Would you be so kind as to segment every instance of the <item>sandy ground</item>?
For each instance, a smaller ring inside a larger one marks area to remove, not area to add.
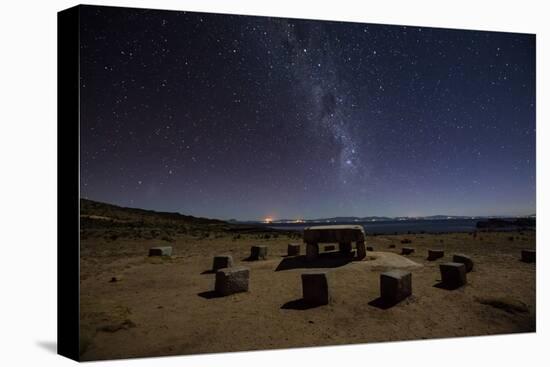
[[[440,234],[368,236],[367,245],[375,248],[363,261],[350,261],[336,253],[324,255],[320,260],[312,264],[305,263],[302,258],[285,258],[287,244],[300,241],[283,237],[259,240],[256,235],[244,235],[238,240],[230,236],[201,239],[183,236],[175,237],[171,243],[162,240],[86,238],[81,241],[81,341],[82,360],[88,360],[299,347],[526,332],[535,332],[535,265],[519,261],[521,248],[535,248],[535,232],[528,231],[519,233]],[[236,264],[251,268],[249,292],[216,298],[212,293],[215,275],[207,271],[212,266],[212,257],[218,254],[231,254]],[[413,275],[413,296],[390,308],[381,307],[378,302],[380,272],[399,267],[409,268]],[[302,293],[300,275],[310,267],[329,270],[331,305],[307,308],[300,302]],[[463,253],[474,258],[474,271],[468,274],[468,286],[452,291],[436,287],[440,279],[438,264],[451,260],[453,253]],[[249,262],[245,260],[253,244],[269,245],[269,258],[264,261]],[[174,255],[168,259],[146,257],[148,248],[160,245],[173,245]],[[426,261],[428,248],[445,249],[445,257],[434,261]],[[400,249],[405,246],[417,249],[414,254],[401,258]],[[403,238],[413,240],[409,245],[400,243]]]

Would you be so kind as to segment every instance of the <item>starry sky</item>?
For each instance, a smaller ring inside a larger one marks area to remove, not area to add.
[[[526,215],[535,213],[536,156],[535,151],[535,35],[458,30],[183,12],[84,6],[81,10],[80,80],[81,104],[81,197],[121,205],[223,219],[318,218],[337,216],[505,215]]]

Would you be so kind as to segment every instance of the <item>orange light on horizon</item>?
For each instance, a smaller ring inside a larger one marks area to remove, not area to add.
[[[266,217],[264,220],[265,223],[271,223],[273,222],[273,218],[271,217]]]

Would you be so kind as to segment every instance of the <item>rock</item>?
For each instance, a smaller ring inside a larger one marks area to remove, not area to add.
[[[268,251],[268,247],[265,245],[257,245],[251,247],[251,251],[250,260],[265,260],[267,257]]]
[[[394,248],[397,247],[393,244],[390,244],[389,247],[390,248]]]
[[[461,254],[455,254],[453,257],[453,262],[459,263],[463,263],[465,266],[466,271],[467,273],[472,271],[474,266],[473,260],[469,257],[465,255]]]
[[[301,274],[303,293],[303,299],[306,303],[314,305],[325,305],[329,303],[329,289],[327,271],[312,271]]]
[[[443,257],[444,255],[444,250],[438,249],[429,249],[428,252],[428,256],[427,260],[432,261]],[[453,261],[457,262],[454,260],[453,260]]]
[[[366,249],[368,251],[374,251],[373,247],[371,246],[367,246]]]
[[[149,256],[171,256],[172,254],[172,247],[170,246],[164,246],[160,247],[154,247],[149,249]]]
[[[233,260],[231,255],[218,255],[213,258],[213,263],[212,268],[213,272],[223,268],[231,268],[233,265]]]
[[[288,256],[298,256],[300,253],[300,244],[288,244],[287,251]]]
[[[448,263],[440,264],[441,277],[443,285],[447,287],[452,289],[460,287],[467,283],[466,272],[466,268],[464,264],[455,262],[450,262]]]
[[[412,276],[411,272],[400,270],[391,270],[380,275],[380,284],[381,298],[386,301],[392,303],[396,303],[406,298],[412,294]]]
[[[535,250],[531,250],[525,249],[521,251],[521,259],[523,262],[532,263],[536,262],[536,252]]]
[[[416,251],[415,250],[414,248],[404,247],[403,246],[401,254],[404,255],[408,255]]]
[[[241,292],[247,292],[249,288],[249,276],[250,272],[248,268],[240,266],[238,267],[226,268],[220,269],[216,272],[215,285],[215,291],[220,295],[225,296]]]
[[[325,246],[324,247],[324,251],[331,251],[335,250],[335,246],[333,245],[327,245]]]

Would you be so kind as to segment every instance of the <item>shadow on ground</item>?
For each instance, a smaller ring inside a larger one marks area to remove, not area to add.
[[[321,253],[317,259],[313,260],[306,260],[306,256],[302,255],[291,257],[287,257],[283,258],[275,270],[276,271],[304,268],[333,268],[343,266],[357,259],[354,257],[354,253],[345,254],[338,252],[331,252],[327,253]]]
[[[443,283],[445,282],[439,282],[435,284],[434,285],[433,287],[450,291],[458,289],[462,287],[462,285],[456,286],[458,285]]]
[[[206,291],[196,294],[199,296],[206,299],[219,298],[223,296],[219,294],[216,291],[212,290],[210,291]]]
[[[47,351],[52,353],[57,354],[57,342],[53,341],[37,341],[36,344],[41,347]]]
[[[281,309],[303,310],[305,310],[321,306],[322,305],[316,304],[312,304],[305,301],[304,299],[300,298],[286,303],[281,306]]]
[[[390,308],[394,306],[400,302],[390,301],[386,300],[381,297],[379,297],[374,300],[368,303],[371,306],[381,309],[385,310]]]

